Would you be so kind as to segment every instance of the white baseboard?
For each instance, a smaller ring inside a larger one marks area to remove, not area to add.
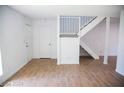
[[[116,69],[115,71],[123,76],[124,76],[124,72],[122,72]]]

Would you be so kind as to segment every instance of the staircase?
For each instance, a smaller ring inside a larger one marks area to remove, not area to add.
[[[81,37],[80,38],[82,37],[90,31],[102,21],[104,21],[102,20],[106,18],[104,17],[94,17],[96,18],[92,18],[94,19],[92,20],[84,26],[82,27],[81,28],[79,33],[77,34]]]
[[[82,26],[81,25],[80,32],[78,34],[79,37],[81,38],[89,32],[95,27],[102,21],[106,18],[104,17],[94,17],[88,22],[86,23],[88,24],[86,24]],[[89,49],[91,48],[87,45],[81,40],[80,41],[80,46],[85,49],[88,53],[89,54],[95,59],[99,59],[99,56],[93,51],[91,50],[93,49]]]
[[[60,37],[71,37],[75,38],[76,37],[77,39],[77,36],[79,40],[80,39],[80,46],[86,50],[88,54],[89,54],[95,59],[99,59],[99,56],[86,44],[81,40],[81,38],[89,32],[93,30],[92,29],[98,25],[99,23],[105,19],[105,17],[88,16],[61,16],[60,19]]]

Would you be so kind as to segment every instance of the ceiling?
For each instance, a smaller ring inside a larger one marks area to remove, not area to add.
[[[109,5],[100,5],[102,6],[98,5],[11,5],[8,7],[10,7],[25,15],[26,16],[30,17],[31,18],[37,19],[42,18],[52,18],[58,16],[56,15],[61,15],[76,16],[106,16],[115,17],[119,17],[121,9],[123,8],[123,6],[115,5],[107,6]]]

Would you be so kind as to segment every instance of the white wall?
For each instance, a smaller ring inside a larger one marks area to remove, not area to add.
[[[34,20],[33,23],[33,58],[40,58],[40,31],[42,31],[43,30],[41,26],[43,26],[45,24],[49,24],[47,28],[49,28],[46,30],[49,30],[50,34],[51,49],[51,58],[55,58],[56,60],[57,52],[57,19],[53,18],[48,18],[46,19],[45,17],[44,19]]]
[[[22,67],[28,62],[27,59],[27,55],[28,57],[27,48],[25,46],[25,42],[26,36],[25,38],[26,32],[26,31],[25,27],[27,23],[31,23],[30,19],[28,19],[19,13],[12,9],[6,6],[1,6],[0,9],[0,26],[1,24],[0,33],[0,41],[1,41],[0,43],[2,59],[3,73],[3,74],[0,78],[0,83],[4,82],[6,80],[10,77]]]
[[[1,48],[0,51],[0,76],[4,75],[3,74],[2,62],[1,55]]]
[[[46,19],[34,20],[33,25],[33,58],[40,58],[39,49],[40,45],[39,44],[40,41],[39,37],[40,33],[39,33],[41,26],[41,24],[44,24],[44,21],[42,20],[47,20],[45,21],[52,24],[52,26],[48,27],[50,29],[51,33],[51,37],[52,47],[51,45],[52,49],[51,48],[52,52],[52,58],[56,58],[56,53],[57,49],[56,51],[57,46],[56,42],[57,36],[56,37],[57,29],[57,21],[56,19],[52,19],[48,18]],[[103,56],[104,54],[104,49],[105,31],[105,27],[106,25],[104,20],[103,22],[102,22],[91,31],[82,38],[82,40],[98,54],[98,55]],[[110,34],[109,49],[109,55],[112,56],[116,56],[117,54],[117,47],[118,39],[119,23],[119,18],[111,18],[111,29]],[[81,56],[87,55],[87,54],[83,52],[85,51],[81,51]]]
[[[117,60],[116,71],[123,75],[124,77],[124,9],[121,13],[120,20],[120,26],[119,37],[119,41],[118,54]]]
[[[82,38],[80,39],[82,40],[97,54],[101,56],[102,56],[104,55],[105,37],[106,26],[106,22],[104,21],[99,24],[93,29],[89,32]],[[111,18],[111,24],[109,40],[109,55],[112,56],[117,56],[118,41],[119,25],[119,18]],[[85,55],[87,54],[82,52],[84,51],[81,51],[81,54],[82,56]]]

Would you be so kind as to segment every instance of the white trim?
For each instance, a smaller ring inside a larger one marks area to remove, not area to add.
[[[79,30],[77,34],[78,35],[78,39],[79,43],[78,41],[79,45],[79,65],[80,63],[80,40],[81,42],[80,35],[80,29],[81,21],[81,17],[79,17]]]
[[[59,66],[60,62],[60,16],[58,14],[57,19],[57,63]]]
[[[105,38],[105,42],[104,55],[104,59],[103,63],[106,64],[108,64],[108,51],[109,43],[109,39],[110,27],[110,17],[107,17],[106,20],[106,29]]]
[[[80,32],[82,31],[80,31],[81,21],[81,17],[79,17],[79,30],[77,34],[79,36],[80,36]],[[80,40],[80,37],[79,38]]]
[[[124,73],[120,71],[119,72],[117,68],[115,71],[123,76],[124,76]]]

